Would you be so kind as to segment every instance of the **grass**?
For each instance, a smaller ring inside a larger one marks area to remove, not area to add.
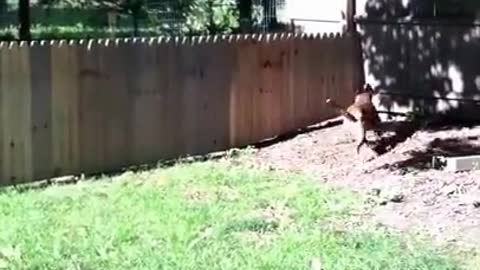
[[[65,186],[55,186],[44,189],[18,192],[9,188],[0,194],[0,267],[10,269],[217,269],[308,269],[311,258],[319,258],[325,270],[388,269],[433,269],[437,270],[458,269],[454,261],[421,243],[413,244],[385,231],[363,228],[348,230],[326,226],[334,221],[345,220],[360,204],[359,198],[350,192],[331,189],[318,185],[307,177],[248,168],[225,161],[209,161],[193,164],[180,164],[169,168],[137,173],[126,173],[120,176]]]

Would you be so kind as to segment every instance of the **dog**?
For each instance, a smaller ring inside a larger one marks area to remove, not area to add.
[[[368,143],[366,136],[369,130],[373,131],[377,137],[380,137],[382,132],[379,128],[381,122],[377,110],[372,101],[372,97],[374,92],[370,84],[365,84],[363,88],[357,89],[355,96],[354,102],[346,109],[340,106],[331,99],[327,99],[326,103],[335,109],[343,116],[344,120],[348,122],[348,124],[353,124],[356,137],[356,153],[359,154],[362,146]]]

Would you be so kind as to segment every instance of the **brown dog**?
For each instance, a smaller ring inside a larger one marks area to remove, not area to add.
[[[373,89],[368,83],[361,89],[356,91],[354,103],[349,106],[346,110],[337,104],[331,99],[327,99],[325,102],[335,108],[343,116],[345,120],[354,125],[354,129],[357,143],[356,150],[357,154],[358,154],[362,146],[367,143],[366,136],[366,132],[370,130],[374,131],[377,136],[380,136],[379,124],[381,122],[376,109],[372,102]]]

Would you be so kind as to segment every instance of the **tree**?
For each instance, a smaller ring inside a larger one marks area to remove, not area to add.
[[[6,0],[0,0],[0,15],[6,15],[4,14],[8,11],[7,10],[8,5]]]
[[[237,4],[236,0],[194,0],[185,13],[186,17],[186,25],[190,34],[198,34],[202,33],[204,34],[227,33],[239,27]]]
[[[237,7],[239,11],[239,18],[240,30],[243,32],[248,32],[251,30],[252,26],[252,12],[253,14],[252,5],[252,0],[237,0]]]
[[[22,40],[29,40],[31,39],[30,28],[30,0],[19,0],[18,18],[19,20],[20,25],[19,30],[19,38]]]

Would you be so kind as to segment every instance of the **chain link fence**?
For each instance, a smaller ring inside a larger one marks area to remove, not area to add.
[[[288,31],[289,23],[279,23],[278,15],[285,7],[285,0],[250,0],[250,5],[242,11],[241,3],[237,0],[94,0],[36,0],[30,2],[30,31],[33,39],[39,39],[115,37],[140,36],[175,35],[219,34],[246,32],[256,33],[261,32]],[[17,2],[6,2],[3,8],[0,0],[0,39],[5,40],[18,39],[19,18]],[[247,22],[246,27],[242,27],[242,22]]]

